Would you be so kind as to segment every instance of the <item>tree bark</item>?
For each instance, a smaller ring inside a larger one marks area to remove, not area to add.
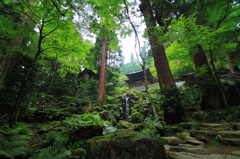
[[[229,68],[232,73],[239,73],[240,71],[240,70],[237,65],[234,65],[233,62],[235,60],[233,55],[230,53],[226,53],[225,56],[228,63]]]
[[[102,52],[101,61],[100,76],[100,80],[98,92],[99,99],[100,105],[104,105],[106,100],[105,97],[106,99],[106,75],[107,59],[107,47],[108,35],[106,34],[103,35],[102,44]]]
[[[11,48],[6,54],[2,60],[0,64],[0,88],[4,85],[4,81],[9,69],[12,67],[14,62],[15,62],[16,58],[16,56],[20,56],[20,54],[18,51],[14,51],[14,47],[19,46],[24,46],[28,42],[28,38],[26,32],[20,32],[19,30],[16,36],[16,37],[9,42],[9,47]],[[35,25],[33,21],[30,18],[30,17],[29,13],[26,13],[23,18],[22,21],[18,22],[22,25],[20,25],[21,28],[28,27],[24,30],[26,30],[29,32],[33,31]],[[38,0],[31,0],[29,3],[33,4],[34,3]]]
[[[9,48],[10,48],[6,53],[6,54],[0,64],[0,88],[4,88],[1,91],[1,92],[8,89],[7,87],[5,88],[6,83],[7,85],[6,77],[12,74],[11,70],[15,69],[17,65],[16,64],[20,62],[22,57],[24,57],[21,51],[22,50],[26,49],[26,45],[29,39],[28,35],[29,35],[30,32],[34,31],[35,22],[31,19],[31,15],[27,12],[23,17],[23,19],[19,22],[20,26],[16,35],[14,39],[12,39],[9,43]],[[9,107],[8,113],[9,119],[9,123],[10,127],[13,127],[17,122],[20,110],[20,108],[18,107],[20,100],[21,102],[21,98],[24,98],[22,94],[22,90],[28,91],[24,89],[26,88],[21,88],[25,86],[29,76],[25,77],[25,74],[22,81],[21,79],[21,85],[19,89],[16,94],[13,95],[16,97],[14,101],[11,102],[14,104],[10,104],[6,106]],[[36,2],[38,0],[30,0],[29,3],[32,4]],[[15,47],[21,47],[19,48],[15,49],[17,48]]]
[[[148,31],[149,40],[151,47],[155,65],[156,68],[159,81],[160,88],[163,88],[164,86],[169,87],[175,84],[171,72],[168,61],[167,60],[165,52],[163,45],[158,42],[158,38],[155,34],[155,30],[154,28],[156,25],[156,21],[153,15],[152,8],[149,0],[141,0],[140,9],[144,17],[144,18]]]
[[[150,105],[151,108],[155,119],[157,120],[158,119],[158,115],[155,107],[153,104],[151,95],[149,91],[148,83],[147,76],[145,68],[145,61],[143,61],[142,68],[142,69],[144,73],[144,83],[146,90],[146,92],[148,96],[148,98]]]
[[[201,45],[199,44],[197,44],[193,50],[195,50],[192,54],[192,60],[194,64],[195,68],[199,68],[200,67],[205,66],[207,70],[207,74],[212,75],[211,69],[207,60],[207,57]]]
[[[190,53],[192,57],[192,60],[194,64],[195,68],[199,68],[203,66],[207,67],[206,68],[206,73],[209,77],[209,78],[212,82],[216,82],[217,86],[218,87],[214,86],[211,88],[209,88],[205,86],[204,85],[200,86],[202,91],[205,92],[203,97],[201,98],[206,101],[207,104],[211,107],[215,108],[219,107],[218,105],[214,105],[211,103],[209,103],[211,99],[218,95],[221,96],[221,100],[222,104],[226,107],[228,106],[227,99],[224,93],[225,92],[224,88],[216,74],[215,67],[212,56],[212,50],[210,50],[210,56],[211,60],[210,62],[212,66],[213,70],[213,73],[207,59],[207,57],[204,51],[204,50],[200,44],[197,44],[193,49],[194,51]],[[202,103],[202,107],[205,108],[205,105],[203,101]],[[214,91],[215,89],[215,94],[209,92]]]
[[[214,62],[213,55],[213,51],[209,45],[210,50],[209,48],[210,62],[213,72],[213,75],[215,80],[217,83],[218,88],[220,92],[221,98],[222,96],[222,101],[225,107],[228,107],[228,103],[227,98],[225,94],[226,90],[224,86],[221,82],[217,74],[216,69]]]

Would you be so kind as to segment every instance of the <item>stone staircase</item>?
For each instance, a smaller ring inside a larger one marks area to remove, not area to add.
[[[190,131],[191,136],[192,136],[203,142],[208,142],[212,140],[216,140],[221,143],[225,145],[238,146],[240,147],[240,123],[236,123],[232,124],[228,123],[221,124],[209,123],[202,123],[199,130],[194,130]]]
[[[193,130],[188,133],[185,132],[177,134],[176,136],[166,137],[161,137],[169,157],[169,159],[240,159],[240,123],[236,123],[232,124],[228,123],[221,124],[211,123],[203,123],[199,125],[193,127],[189,127],[192,124],[187,123],[188,127]],[[220,152],[215,153],[211,153],[205,143],[206,143],[212,140],[217,141],[224,145],[220,147],[216,150]],[[227,146],[223,146],[227,145],[233,146],[228,153],[223,153],[222,149],[223,149]]]

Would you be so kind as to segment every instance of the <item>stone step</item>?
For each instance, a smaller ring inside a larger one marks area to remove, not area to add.
[[[234,155],[224,155],[216,154],[212,154],[208,156],[204,159],[239,159],[239,157]]]
[[[200,124],[200,129],[203,130],[210,130],[210,131],[212,130],[217,131],[232,130],[232,125],[228,123],[221,123],[223,124],[215,123],[204,123]]]
[[[238,156],[240,159],[240,151],[233,151],[231,154],[231,155]]]
[[[194,122],[184,122],[180,123],[180,124],[182,128],[190,130],[190,129],[203,130],[207,130],[211,131],[212,130],[219,131],[230,130],[228,131],[233,130],[240,130],[240,122],[232,123],[203,123],[199,124]]]
[[[217,136],[219,139],[223,139],[225,138],[229,139],[233,139],[235,138],[240,139],[240,133],[239,129],[238,131],[209,131],[199,130],[195,130],[190,132],[191,136],[192,136],[198,139],[199,140],[206,142],[210,140],[216,139]]]
[[[238,157],[238,153],[240,152],[234,153],[234,152],[229,155],[214,154],[206,155],[200,155],[187,152],[170,152],[168,153],[169,159],[239,159],[240,157],[239,155]]]
[[[197,146],[198,145],[203,145],[205,143],[198,140],[194,139],[196,140],[186,140],[187,145],[188,144],[195,145]]]
[[[202,146],[195,146],[187,144],[185,145],[186,144],[182,144],[178,146],[171,146],[169,150],[169,151],[174,152],[186,152],[196,154],[206,155],[210,154],[209,151]]]
[[[238,123],[233,123],[232,125],[232,129],[236,131],[239,130],[240,130],[240,122]]]
[[[161,139],[164,145],[165,144],[173,146],[176,146],[185,142],[177,137],[173,136],[168,136],[170,137],[162,137],[162,139]]]
[[[240,139],[239,138],[237,139],[221,139],[220,142],[225,145],[239,146],[240,146]]]
[[[170,152],[168,153],[169,159],[206,159],[207,157],[207,155],[199,155],[191,153],[185,152]]]
[[[198,123],[194,122],[181,122],[180,125],[182,128],[190,130],[191,129],[198,129],[200,125]]]

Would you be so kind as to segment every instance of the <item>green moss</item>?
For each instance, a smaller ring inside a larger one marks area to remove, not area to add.
[[[160,156],[163,155],[165,151],[162,145],[161,144],[160,140],[153,138],[148,135],[136,132],[132,130],[126,129],[119,129],[112,133],[104,136],[101,136],[95,137],[89,140],[87,140],[86,144],[86,148],[87,152],[89,152],[93,158],[96,158],[100,156],[103,156],[111,158],[166,158]],[[110,150],[112,152],[109,154]],[[155,157],[151,157],[151,155],[153,156]]]
[[[97,136],[90,139],[87,141],[89,142],[93,141],[98,142],[103,141],[107,141],[115,139],[119,139],[123,137],[125,138],[129,138],[131,141],[135,141],[141,138],[144,138],[149,137],[148,135],[140,133],[134,132],[133,130],[123,129],[119,129],[112,133],[108,134],[107,134],[103,136]]]
[[[67,119],[62,122],[72,128],[75,127],[81,127],[92,126],[96,126],[103,127],[103,120],[99,115],[95,114],[92,114],[88,113],[86,114],[82,114],[80,115],[76,114],[72,115],[72,117],[65,118]]]
[[[132,123],[139,123],[143,122],[144,118],[143,117],[139,112],[134,112],[136,113],[133,113],[130,117]]]
[[[117,128],[120,129],[134,129],[134,125],[130,123],[129,122],[124,120],[120,120],[118,123]]]
[[[186,138],[189,134],[190,133],[182,132],[181,133],[177,133],[176,136],[177,137],[183,140],[186,140]]]
[[[134,130],[136,131],[140,131],[148,127],[145,125],[147,124],[141,123],[137,124],[134,124]]]

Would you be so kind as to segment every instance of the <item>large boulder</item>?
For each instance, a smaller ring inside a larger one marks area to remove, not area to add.
[[[133,113],[130,117],[130,121],[133,123],[142,123],[144,120],[143,116],[138,112]]]
[[[63,122],[63,126],[67,129],[63,130],[68,134],[69,140],[69,141],[73,142],[81,140],[89,139],[95,136],[97,136],[102,135],[104,126],[103,124],[104,122],[102,118],[98,115],[91,114],[85,113],[87,114],[80,114],[82,115],[77,114],[71,115],[73,116],[66,118]]]
[[[108,159],[166,159],[167,157],[165,150],[163,146],[163,145],[159,139],[151,137],[145,134],[139,133],[132,130],[122,129],[120,129],[110,134],[108,134],[104,136],[97,136],[87,140],[86,144],[87,158],[90,159],[103,159],[101,158]]]

